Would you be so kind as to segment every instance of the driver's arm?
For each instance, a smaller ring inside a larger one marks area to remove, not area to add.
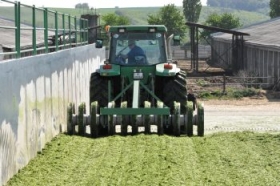
[[[126,54],[121,54],[121,56],[123,59],[127,59],[128,57],[128,55]]]

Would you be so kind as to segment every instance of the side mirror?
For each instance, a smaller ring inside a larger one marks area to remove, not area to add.
[[[174,46],[176,46],[180,45],[180,41],[181,39],[180,35],[177,35],[173,37]]]
[[[98,48],[102,48],[103,46],[103,40],[101,39],[97,39],[95,43],[95,47]]]

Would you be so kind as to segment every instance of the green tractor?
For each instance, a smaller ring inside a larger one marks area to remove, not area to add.
[[[193,135],[194,125],[197,125],[197,136],[204,136],[204,110],[203,105],[193,100],[188,102],[186,77],[186,73],[178,68],[175,62],[173,64],[170,54],[170,49],[172,37],[166,38],[167,28],[163,25],[147,25],[145,26],[111,26],[109,29],[110,38],[109,45],[109,59],[95,72],[91,74],[90,85],[90,116],[85,116],[85,105],[83,102],[79,107],[77,115],[74,111],[74,105],[70,104],[68,108],[68,133],[73,134],[77,125],[79,134],[84,135],[86,131],[86,126],[90,126],[90,135],[95,138],[100,136],[113,135],[118,132],[123,135],[132,134],[137,134],[140,126],[147,134],[152,132],[151,127],[156,128],[156,132],[160,135],[167,134],[178,136],[183,134],[189,136]],[[96,48],[103,47],[102,39],[96,42]],[[118,125],[118,131],[115,130]],[[196,110],[194,104],[196,105]]]

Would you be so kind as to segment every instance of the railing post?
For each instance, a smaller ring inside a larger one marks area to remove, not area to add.
[[[35,5],[33,5],[32,12],[32,24],[33,28],[32,33],[32,41],[33,51],[33,55],[36,55],[37,54],[36,35],[36,15],[35,11],[36,11]]]
[[[69,14],[68,17],[68,26],[69,30],[68,37],[69,35],[68,39],[69,37],[69,41],[70,49],[72,47],[71,44],[71,18]]]
[[[65,50],[65,14],[62,15],[63,29],[63,47]]]
[[[77,48],[77,18],[76,15],[74,19],[75,29],[75,42]]]
[[[88,30],[89,32],[88,25],[88,20],[86,20],[86,31],[85,29],[86,33],[85,31],[86,35],[86,44],[88,44]]]
[[[56,10],[55,15],[55,48],[57,52],[58,50],[58,14]]]
[[[85,45],[83,43],[85,39],[84,30],[84,20],[83,19],[79,20],[81,21],[81,33],[82,41],[81,39],[82,45]]]
[[[15,35],[15,46],[16,54],[16,58],[20,58],[21,57],[20,40],[20,28],[21,30],[20,23],[20,2],[16,2],[15,5],[15,28],[16,26]]]
[[[79,37],[80,35],[79,40],[80,44],[82,41],[82,37],[81,32],[82,22],[80,18],[79,21]]]
[[[48,10],[46,7],[44,10],[44,39],[45,49],[45,53],[48,53]]]

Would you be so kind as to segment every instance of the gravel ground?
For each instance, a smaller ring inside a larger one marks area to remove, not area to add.
[[[204,101],[205,113],[205,134],[209,134],[211,133],[217,132],[244,131],[252,131],[259,132],[280,133],[280,100],[270,100],[264,99],[260,100],[250,99],[244,99],[240,100],[231,100],[233,101],[225,100],[218,100]]]

